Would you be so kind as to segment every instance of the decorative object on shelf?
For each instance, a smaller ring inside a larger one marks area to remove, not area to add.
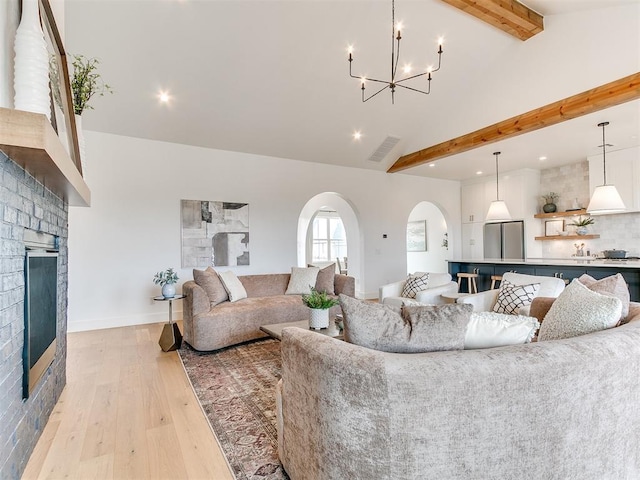
[[[564,230],[564,220],[549,220],[545,222],[545,236],[565,235],[567,234]]]
[[[575,246],[576,250],[575,256],[581,257],[584,256],[584,250],[585,244],[583,243],[574,243],[574,248]]]
[[[577,220],[568,224],[576,227],[576,234],[581,235],[586,235],[588,232],[588,226],[594,224],[595,220],[589,216],[586,217],[580,216],[578,220]]]
[[[444,234],[444,238],[443,238],[441,246],[444,248],[446,248],[448,251],[448,234],[446,231]]]
[[[168,268],[167,270],[158,272],[155,275],[153,279],[154,283],[162,286],[162,294],[164,298],[171,298],[175,297],[176,292],[175,285],[179,278],[173,268]]]
[[[552,213],[557,211],[557,207],[555,203],[559,197],[558,193],[552,192],[542,196],[546,202],[543,206],[543,213]]]
[[[353,50],[351,46],[348,49],[349,73],[350,77],[360,80],[361,84],[362,102],[366,102],[388,88],[391,92],[392,105],[394,102],[395,88],[399,87],[416,92],[428,95],[430,92],[430,87],[433,73],[439,70],[441,66],[441,59],[443,51],[442,45],[443,41],[441,37],[438,41],[438,66],[434,70],[431,66],[424,72],[415,74],[411,74],[411,67],[407,64],[403,69],[403,73],[408,75],[402,78],[396,79],[400,54],[401,23],[396,24],[395,19],[395,0],[392,0],[392,13],[391,18],[392,27],[391,76],[390,80],[382,80],[360,76],[352,75]],[[427,74],[427,89],[423,90],[405,85],[403,83],[423,76]],[[381,88],[367,97],[365,93],[365,83],[368,81],[383,84]]]
[[[504,201],[499,199],[499,180],[498,157],[501,153],[500,151],[492,153],[495,157],[496,169],[496,200],[492,201],[489,208],[485,221],[488,222],[493,222],[508,221],[512,219],[506,204]]]
[[[41,24],[38,4],[38,0],[22,0],[22,15],[20,24],[16,31],[14,47],[15,54],[14,69],[14,109],[43,114],[50,120],[51,116],[51,107],[48,65],[49,65],[47,48]]]
[[[606,147],[611,145],[606,144],[605,137],[605,128],[610,122],[600,122],[597,126],[602,128],[602,139],[603,169],[603,184],[596,187],[594,191],[586,211],[591,214],[607,214],[623,212],[626,208],[622,199],[614,184],[607,184],[606,173]]]
[[[302,296],[302,300],[305,305],[310,308],[309,328],[316,329],[328,328],[329,324],[329,309],[339,303],[337,299],[330,297],[325,291],[321,292],[315,289],[315,287],[311,287],[311,293]]]

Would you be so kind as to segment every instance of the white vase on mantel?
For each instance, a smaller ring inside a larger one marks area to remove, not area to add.
[[[16,32],[14,47],[15,56],[14,63],[14,109],[44,114],[50,119],[51,112],[49,70],[49,62],[47,48],[40,22],[38,0],[22,0],[22,17]]]
[[[85,142],[83,133],[82,124],[82,116],[75,113],[75,120],[79,151],[81,165],[82,171],[82,176],[86,179],[86,172],[87,174],[86,165]]]

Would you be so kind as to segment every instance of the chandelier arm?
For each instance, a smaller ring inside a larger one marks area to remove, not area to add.
[[[605,127],[606,125],[603,121],[602,128],[602,132],[603,140],[602,144],[603,152],[603,182],[605,186],[607,184],[606,177],[606,152],[605,131]]]
[[[431,72],[423,72],[421,73],[407,77],[404,78],[396,81],[395,83],[397,84],[416,78],[426,75]]]
[[[430,94],[430,82],[429,85],[429,89],[426,91],[420,90],[415,88],[400,84],[396,83],[396,86],[399,87],[427,95]]]
[[[400,53],[400,38],[398,38],[397,41],[397,53],[395,61],[395,65],[392,71],[392,75],[391,82],[395,82],[396,72],[397,74],[397,69],[399,61]]]
[[[441,65],[442,49],[440,48],[438,52],[438,66],[436,69],[432,70],[431,69],[431,73],[435,72],[441,69]]]
[[[364,96],[364,91],[363,94],[363,100],[361,101],[365,102],[369,100],[377,95],[383,91],[388,88],[390,88],[389,84],[386,85],[379,90],[370,96],[366,98]]]

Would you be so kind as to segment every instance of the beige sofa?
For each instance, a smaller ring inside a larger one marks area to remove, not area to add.
[[[247,293],[248,298],[233,302],[227,301],[211,307],[209,298],[204,290],[192,280],[184,283],[182,289],[185,296],[183,303],[183,331],[184,340],[195,349],[201,351],[215,350],[250,340],[266,336],[260,329],[260,325],[298,321],[309,319],[309,309],[303,304],[301,295],[285,295],[291,274],[270,274],[238,276]],[[349,296],[355,296],[355,278],[344,275],[335,275],[334,279],[336,296],[342,293]],[[340,305],[332,308],[331,313],[340,313]]]
[[[310,480],[483,479],[570,479],[591,480],[640,478],[640,408],[637,400],[640,396],[640,304],[632,303],[627,325],[574,338],[479,350],[451,351],[416,354],[392,354],[372,350],[295,328],[284,329],[282,344],[282,383],[278,386],[279,456],[291,480]],[[541,300],[534,299],[532,311]]]

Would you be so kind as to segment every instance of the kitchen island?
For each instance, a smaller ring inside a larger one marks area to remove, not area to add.
[[[514,272],[532,275],[547,276],[552,276],[564,279],[568,282],[586,273],[597,279],[603,278],[618,273],[622,274],[629,287],[631,301],[640,301],[640,260],[628,260],[606,259],[590,257],[573,257],[569,259],[549,259],[539,258],[517,259],[449,260],[448,271],[455,280],[458,273],[478,273],[477,286],[479,291],[488,290],[490,287],[492,275],[501,275],[506,272]],[[460,292],[466,292],[466,283],[462,283]]]

